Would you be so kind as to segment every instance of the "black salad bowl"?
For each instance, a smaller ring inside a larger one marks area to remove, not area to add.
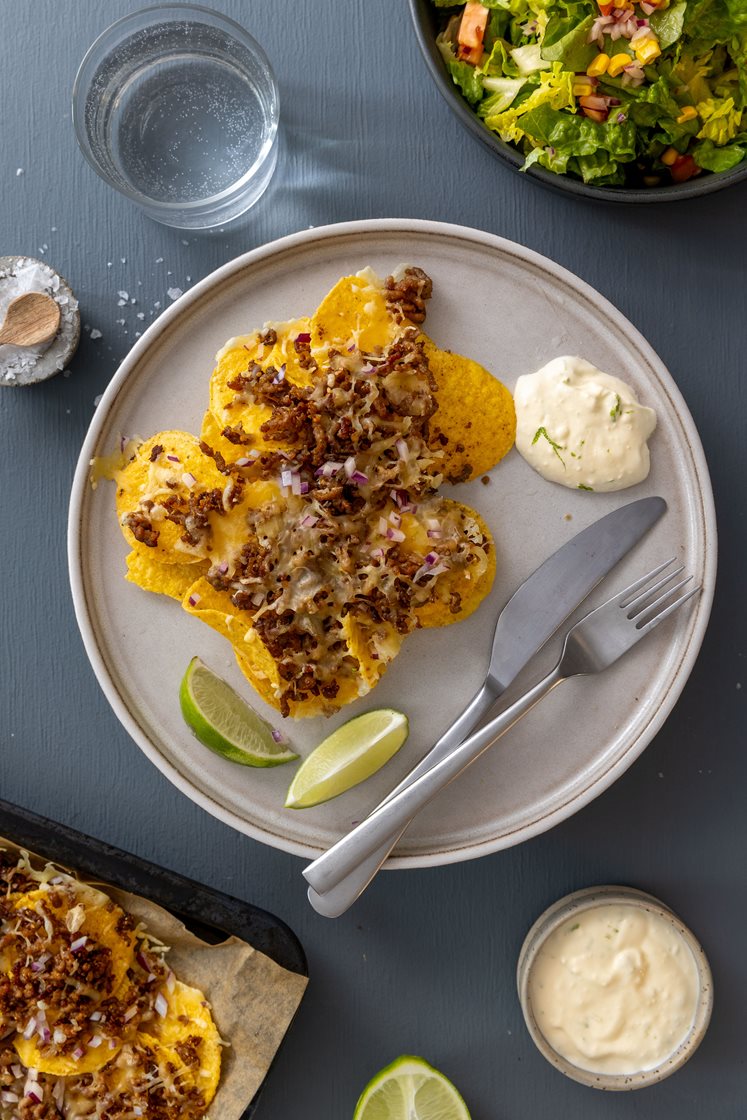
[[[747,160],[728,171],[716,173],[705,172],[685,182],[649,187],[629,187],[595,186],[569,176],[557,174],[535,165],[525,172],[519,171],[525,159],[518,150],[488,129],[469,105],[451,79],[436,44],[436,40],[444,10],[436,8],[430,0],[408,0],[414,28],[424,60],[439,91],[465,128],[497,158],[527,178],[560,192],[578,197],[612,202],[635,203],[657,203],[689,199],[714,192],[739,182],[747,181]]]

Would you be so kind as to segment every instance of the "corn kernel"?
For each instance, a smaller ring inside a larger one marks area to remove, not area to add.
[[[692,106],[685,106],[677,119],[677,123],[682,124],[694,119],[698,116],[697,110]]]
[[[657,39],[652,37],[643,41],[635,46],[634,49],[639,63],[644,66],[649,64],[661,55],[661,50]]]
[[[593,92],[594,87],[590,81],[585,81],[583,79],[574,81],[572,88],[573,95],[576,97],[581,97],[591,95]]]
[[[600,52],[588,67],[586,72],[589,77],[598,77],[606,72],[610,62],[610,58],[606,53]]]
[[[666,166],[672,166],[678,158],[679,154],[677,150],[673,147],[670,147],[664,151],[660,158],[662,163]]]
[[[609,61],[607,68],[607,72],[610,77],[616,77],[621,74],[625,67],[631,64],[633,60],[629,54],[621,52],[613,56]]]

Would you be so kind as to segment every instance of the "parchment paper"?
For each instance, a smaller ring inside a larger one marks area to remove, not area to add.
[[[148,899],[103,883],[91,881],[91,885],[103,890],[121,907],[142,922],[147,932],[170,948],[165,958],[178,979],[202,991],[209,1002],[222,1039],[228,1044],[223,1051],[220,1084],[208,1114],[214,1120],[239,1120],[260,1086],[299,1005],[308,979],[286,970],[247,943],[233,936],[216,945],[209,945],[195,936],[173,915]],[[0,847],[16,855],[26,850],[0,836]],[[42,869],[50,860],[28,851],[32,864]],[[55,862],[54,866],[79,878],[73,869]]]

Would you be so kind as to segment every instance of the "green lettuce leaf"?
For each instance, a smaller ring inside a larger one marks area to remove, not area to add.
[[[695,106],[703,124],[697,134],[699,139],[709,140],[717,146],[721,146],[734,139],[740,128],[742,117],[742,110],[735,109],[734,100],[730,97],[721,99],[711,98]]]
[[[688,4],[688,0],[678,0],[667,8],[656,10],[649,18],[649,25],[656,35],[662,51],[673,45],[682,35]]]
[[[524,132],[534,143],[576,156],[588,156],[602,150],[621,162],[628,162],[636,157],[636,128],[630,121],[598,123],[583,116],[572,115],[558,110],[545,102],[521,117],[521,124]]]
[[[541,45],[542,57],[549,61],[559,61],[563,63],[564,69],[576,72],[584,72],[598,52],[596,45],[588,43],[588,36],[594,21],[594,15],[584,13],[588,10],[582,5],[575,5],[564,15],[550,15]]]
[[[691,153],[697,165],[707,171],[717,172],[729,170],[744,160],[747,155],[747,134],[740,141],[731,143],[721,147],[717,147],[709,140],[704,140],[694,147]]]
[[[498,133],[504,141],[512,140],[517,142],[522,140],[525,134],[524,121],[538,106],[547,105],[556,110],[575,107],[572,86],[575,75],[571,72],[562,70],[561,63],[551,63],[551,70],[539,73],[539,83],[528,95],[501,112],[492,112],[481,106],[480,111],[484,118],[487,126]]]

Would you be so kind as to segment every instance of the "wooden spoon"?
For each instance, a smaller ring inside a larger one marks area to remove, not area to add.
[[[49,341],[57,333],[60,322],[60,308],[52,297],[40,292],[28,292],[17,297],[9,304],[3,325],[0,329],[0,344],[10,344],[20,346],[30,346]]]

